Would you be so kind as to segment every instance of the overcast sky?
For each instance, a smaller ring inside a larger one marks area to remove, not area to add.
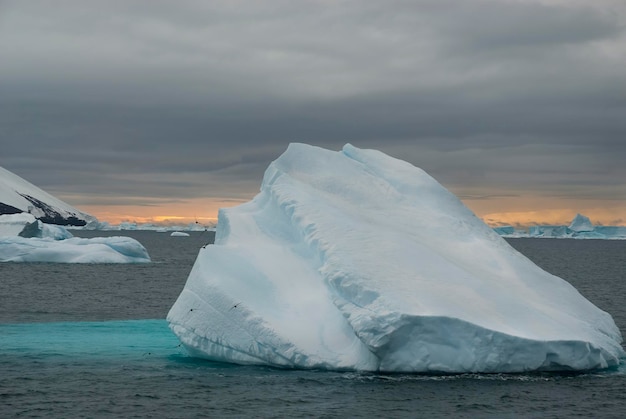
[[[567,0],[297,1],[291,0],[225,1],[68,1],[0,0],[0,165],[75,206],[101,216],[119,214],[139,216],[146,209],[174,212],[202,197],[227,206],[252,197],[258,190],[264,169],[292,142],[303,142],[338,150],[347,142],[361,148],[375,148],[423,168],[485,218],[504,214],[533,215],[536,222],[550,221],[549,213],[587,212],[603,223],[626,223],[626,3],[622,0]],[[214,209],[207,206],[193,212],[212,218]]]

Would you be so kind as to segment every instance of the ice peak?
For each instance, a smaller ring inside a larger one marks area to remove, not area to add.
[[[575,232],[589,232],[594,230],[594,227],[589,218],[579,213],[574,217],[568,228]]]

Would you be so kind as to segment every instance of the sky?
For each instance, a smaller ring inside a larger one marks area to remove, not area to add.
[[[105,221],[215,223],[218,209],[248,201],[258,192],[265,168],[294,141],[339,150],[346,143],[379,150],[423,168],[488,223],[521,225],[569,222],[577,212],[589,216],[595,224],[626,225],[626,4],[623,0],[348,0],[180,1],[142,0],[72,1],[0,0],[0,165],[59,198]]]

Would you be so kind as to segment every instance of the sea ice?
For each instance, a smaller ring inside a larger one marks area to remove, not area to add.
[[[251,201],[237,207],[220,210],[215,244],[201,249],[185,286],[167,317],[171,328],[191,354],[218,361],[287,367],[396,372],[517,372],[533,370],[586,370],[616,366],[624,355],[621,334],[610,315],[594,306],[567,282],[546,272],[515,250],[429,175],[408,163],[374,150],[361,150],[347,144],[340,153],[301,144],[294,144],[266,169],[260,193]]]

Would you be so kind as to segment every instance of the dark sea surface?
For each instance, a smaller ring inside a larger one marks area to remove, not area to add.
[[[189,358],[163,319],[182,289],[200,247],[213,240],[213,232],[193,232],[189,238],[172,237],[167,233],[138,231],[104,232],[72,231],[77,236],[127,235],[138,239],[148,250],[154,263],[131,265],[99,265],[0,263],[0,417],[415,417],[560,417],[626,418],[626,365],[614,370],[580,374],[470,374],[439,376],[413,375],[388,375],[319,371],[296,371],[215,363]],[[512,239],[508,242],[546,270],[568,280],[593,303],[612,314],[622,332],[626,331],[626,241],[535,239]]]

